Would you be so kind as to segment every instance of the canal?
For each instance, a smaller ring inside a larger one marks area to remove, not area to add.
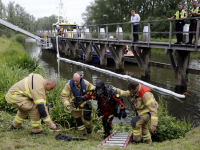
[[[126,90],[127,88],[128,81],[106,74],[80,66],[57,60],[56,51],[50,50],[43,50],[36,44],[35,40],[31,39],[26,39],[25,50],[33,57],[40,57],[40,65],[53,77],[58,78],[62,78],[68,80],[70,80],[76,71],[81,71],[83,74],[85,79],[95,85],[97,80],[102,80],[107,85],[112,85],[121,89]],[[198,78],[196,82],[185,99],[180,99],[159,91],[153,91],[154,95],[157,100],[159,96],[163,95],[163,99],[168,103],[168,110],[172,116],[179,118],[183,118],[191,117],[192,121],[194,121],[194,126],[200,125],[200,82],[200,78]],[[174,91],[175,84],[175,80],[174,75],[172,70],[169,70],[155,67],[151,67],[151,79],[148,83],[167,89]],[[139,79],[141,75],[141,71],[137,64],[125,63],[125,68],[123,74],[129,74],[133,77]],[[166,53],[165,55],[164,50],[153,49],[151,56],[151,61],[155,61],[170,64],[168,58]],[[200,69],[200,61],[198,55],[191,55],[191,59],[189,67],[196,69]],[[196,75],[188,74],[188,89],[192,84],[196,77]],[[131,113],[130,103],[125,98],[124,100],[126,108],[128,113]],[[107,69],[114,71],[116,67],[113,65],[108,65]],[[123,121],[130,122],[130,118],[127,118]],[[97,64],[91,64],[97,67],[102,67]],[[120,122],[116,118],[113,122]]]

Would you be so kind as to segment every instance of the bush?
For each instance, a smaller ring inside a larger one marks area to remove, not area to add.
[[[25,44],[25,39],[26,39],[24,35],[20,34],[16,34],[15,39],[18,43],[23,44]]]
[[[155,132],[153,134],[151,131],[152,139],[153,139],[157,141],[162,141],[176,139],[182,137],[184,137],[186,132],[190,131],[192,128],[191,122],[190,118],[184,119],[186,118],[182,118],[181,120],[176,119],[176,118],[169,115],[169,113],[167,109],[167,102],[164,104],[162,95],[160,98],[159,96],[159,119],[157,128]],[[150,122],[148,126],[150,130]]]
[[[131,34],[123,34],[123,40],[131,40],[132,37]]]

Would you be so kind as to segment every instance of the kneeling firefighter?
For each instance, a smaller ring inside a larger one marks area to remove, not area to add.
[[[137,144],[141,141],[141,137],[143,138],[143,142],[146,143],[150,143],[152,142],[150,133],[149,132],[147,125],[150,120],[151,122],[151,130],[153,133],[156,129],[158,122],[158,104],[155,99],[153,94],[152,90],[145,86],[138,83],[134,81],[132,81],[128,83],[128,91],[123,91],[119,89],[116,89],[117,93],[118,93],[122,96],[127,97],[131,97],[131,100],[134,104],[136,112],[136,117],[133,118],[131,124],[133,128],[133,144]]]
[[[92,97],[89,96],[94,96],[98,102],[97,115],[103,120],[104,132],[104,138],[105,138],[110,135],[110,131],[112,128],[112,121],[114,117],[118,117],[119,119],[124,118],[127,116],[125,110],[122,97],[121,97],[113,90],[112,86],[109,87],[105,86],[104,82],[102,81],[97,81],[95,90],[94,90],[93,94],[87,95],[86,96],[88,99]]]
[[[80,72],[76,72],[73,76],[73,77],[66,85],[63,90],[61,94],[61,99],[63,103],[67,110],[72,110],[71,113],[72,115],[76,120],[77,125],[78,129],[82,135],[86,135],[86,133],[90,134],[91,132],[91,112],[92,108],[91,101],[86,98],[85,96],[89,91],[94,90],[95,87],[85,79],[82,79],[82,75]]]

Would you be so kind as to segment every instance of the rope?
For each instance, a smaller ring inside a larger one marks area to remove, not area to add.
[[[183,95],[187,96],[188,92],[190,91],[197,79],[200,75],[200,72],[196,77],[194,81],[187,92],[183,93]]]

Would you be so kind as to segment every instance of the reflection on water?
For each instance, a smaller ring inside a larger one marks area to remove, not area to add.
[[[97,80],[101,80],[105,82],[105,84],[115,86],[126,91],[128,82],[127,80],[120,79],[116,77],[99,72],[80,66],[79,66],[62,61],[57,60],[56,55],[56,51],[50,50],[41,50],[33,40],[27,40],[25,47],[26,51],[35,57],[40,57],[40,65],[44,67],[47,72],[53,77],[59,78],[63,78],[67,80],[70,80],[76,71],[81,71],[83,74],[85,79],[94,84],[95,84]],[[159,91],[154,91],[155,98],[158,100],[158,96],[163,95],[164,101],[168,101],[168,109],[170,113],[174,116],[178,118],[184,117],[191,116],[192,120],[195,121],[195,126],[200,125],[200,98],[199,91],[200,79],[197,79],[196,83],[195,83],[187,97],[183,99],[176,98],[170,95],[166,95],[166,93],[162,93]],[[154,85],[168,89],[174,91],[175,81],[174,75],[172,70],[169,70],[155,67],[151,67],[151,80],[148,82]],[[141,71],[137,65],[133,64],[125,63],[125,74],[128,73],[134,77],[140,79]],[[170,63],[166,54],[165,54],[152,51],[151,60],[164,63]],[[196,57],[195,59],[191,59],[190,64],[190,68],[200,69],[200,62]],[[196,77],[196,75],[188,74],[188,89]],[[130,114],[131,109],[128,101],[124,98],[125,106]],[[113,70],[116,66],[109,66],[108,68]],[[115,122],[119,121],[116,118],[114,121]],[[129,121],[128,117],[125,121]]]

